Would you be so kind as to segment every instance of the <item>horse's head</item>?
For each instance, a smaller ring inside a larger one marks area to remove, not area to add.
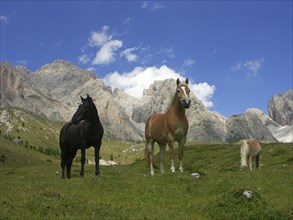
[[[188,86],[189,81],[188,78],[184,81],[186,82],[180,82],[179,78],[178,80],[177,78],[177,89],[176,94],[178,98],[179,96],[180,104],[185,108],[189,108],[191,103],[190,94],[190,90]]]
[[[90,108],[92,100],[90,96],[88,94],[86,99],[81,96],[81,100],[82,102],[79,106],[77,110],[73,116],[71,121],[76,124],[77,123],[82,120],[89,117],[90,115]]]

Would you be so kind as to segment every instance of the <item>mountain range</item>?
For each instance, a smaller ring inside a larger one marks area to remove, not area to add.
[[[135,141],[144,141],[144,128],[147,117],[154,112],[164,112],[168,107],[175,92],[175,87],[176,83],[174,79],[168,79],[164,81],[155,81],[149,88],[144,90],[143,97],[138,99],[131,96],[118,89],[112,91],[110,87],[105,86],[102,79],[98,79],[96,75],[89,71],[81,69],[69,62],[62,60],[57,60],[49,64],[43,66],[34,73],[22,66],[14,66],[7,62],[1,62],[1,78],[0,108],[15,107],[29,111],[49,120],[62,121],[69,121],[80,103],[80,96],[85,96],[88,94],[92,96],[97,107],[101,121],[105,129],[107,136],[111,138]],[[293,112],[292,105],[293,89],[272,97],[269,101],[268,109],[269,115],[257,109],[251,108],[241,115],[235,115],[229,118],[226,118],[218,113],[208,110],[195,94],[191,93],[192,105],[186,112],[189,123],[189,128],[188,139],[200,141],[223,141],[234,142],[248,138],[255,138],[270,142],[293,142],[292,138],[293,128]]]

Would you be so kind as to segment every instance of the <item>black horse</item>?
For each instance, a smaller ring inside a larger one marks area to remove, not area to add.
[[[81,97],[82,101],[77,111],[74,115],[71,121],[64,125],[60,132],[60,142],[61,156],[62,178],[65,178],[65,166],[67,171],[67,178],[71,178],[70,172],[73,160],[77,153],[78,149],[81,149],[81,170],[80,174],[83,178],[84,174],[84,165],[86,160],[85,155],[85,150],[93,145],[95,149],[95,158],[96,170],[95,174],[98,175],[100,174],[99,165],[99,156],[104,130],[99,118],[97,109],[91,97],[88,94],[86,99]]]

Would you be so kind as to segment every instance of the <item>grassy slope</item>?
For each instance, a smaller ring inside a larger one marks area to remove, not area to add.
[[[27,142],[28,146],[33,146],[33,148],[43,148],[41,149],[50,148],[59,151],[59,133],[61,129],[65,122],[52,121],[43,119],[36,115],[19,109],[11,108],[5,108],[9,113],[10,117],[9,121],[13,126],[12,131],[6,132],[8,127],[7,127],[6,123],[0,123],[0,128],[2,135],[8,135],[12,138],[16,138],[20,137],[22,139],[23,143]],[[103,139],[103,145],[101,149],[101,157],[106,160],[110,160],[112,154],[114,159],[117,163],[124,164],[128,164],[133,162],[138,159],[142,158],[141,154],[144,144],[133,143],[125,141],[115,141],[111,140],[105,135]],[[86,153],[87,159],[94,161],[94,148],[89,148]],[[0,108],[0,114],[4,110]]]
[[[73,164],[73,178],[69,180],[60,180],[60,174],[56,175],[56,171],[60,171],[59,161],[29,149],[0,138],[0,155],[5,154],[4,162],[0,160],[0,190],[0,213],[1,219],[73,219],[79,219],[83,218],[92,219],[238,219],[266,219],[270,218],[281,219],[292,218],[293,205],[292,190],[292,174],[293,164],[292,145],[278,144],[264,146],[262,163],[264,164],[261,171],[239,171],[239,146],[223,144],[187,144],[185,151],[185,171],[181,173],[177,172],[173,175],[169,170],[169,160],[166,156],[166,174],[159,174],[157,169],[155,176],[150,176],[149,169],[144,160],[139,160],[132,164],[110,168],[101,167],[101,177],[94,177],[94,166],[86,165],[84,178],[79,177],[80,164]],[[256,196],[251,200],[245,200],[242,196],[242,189],[252,190]],[[197,179],[191,176],[192,171],[201,173],[201,178]],[[118,141],[114,144],[119,145]],[[25,155],[22,159],[21,155]]]

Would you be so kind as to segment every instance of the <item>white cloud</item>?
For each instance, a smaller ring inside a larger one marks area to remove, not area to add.
[[[133,22],[133,19],[129,17],[127,17],[123,22],[123,24],[129,24]]]
[[[86,53],[89,48],[89,47],[93,49],[98,48],[92,61],[92,65],[107,65],[115,61],[115,57],[118,50],[123,46],[123,42],[120,40],[113,39],[112,35],[108,33],[109,27],[105,24],[100,31],[92,31],[88,40],[88,44],[85,46],[81,48],[81,50],[83,54],[82,55],[78,57],[79,61],[84,64],[88,63],[91,59],[89,55]]]
[[[166,48],[159,50],[158,54],[163,54],[169,58],[174,58],[175,56],[175,54],[172,46],[168,47],[170,48]]]
[[[189,58],[190,59],[187,59],[184,61],[183,66],[184,68],[192,66],[194,64],[194,60],[193,60]]]
[[[94,73],[96,72],[96,69],[94,67],[88,67],[90,68],[85,69]]]
[[[214,85],[209,85],[208,83],[204,82],[203,83],[195,84],[191,85],[190,88],[196,95],[204,104],[205,106],[209,108],[214,106],[213,102],[210,100],[213,96],[216,88],[215,87]]]
[[[7,24],[9,20],[9,17],[1,15],[0,16],[0,23],[2,23]]]
[[[231,70],[234,71],[244,71],[246,74],[247,78],[253,77],[257,77],[259,76],[258,74],[260,69],[264,62],[264,58],[259,58],[261,59],[252,60],[248,60],[244,62],[240,62],[236,65],[231,67]]]
[[[165,65],[163,65],[159,68],[155,67],[149,67],[145,68],[141,67],[137,67],[130,72],[122,73],[117,72],[110,73],[104,77],[104,81],[107,86],[111,86],[112,90],[113,89],[117,88],[136,98],[141,98],[143,94],[143,90],[148,88],[154,81],[159,80],[163,80],[171,78],[175,79],[179,78],[184,79],[181,75]],[[210,99],[214,96],[215,86],[209,84],[205,82],[204,83],[194,84],[190,83],[190,88],[203,103],[208,107],[212,107],[214,105]]]
[[[138,56],[132,52],[136,50],[139,48],[127,48],[129,49],[124,49],[126,50],[122,51],[120,56],[124,56],[128,61],[128,62],[132,62],[137,60]]]
[[[100,65],[104,64],[106,65],[114,61],[115,61],[115,57],[116,53],[117,50],[122,47],[123,43],[122,41],[118,40],[112,40],[103,44],[99,51],[97,52],[95,57],[93,61],[92,62],[93,65]]]
[[[155,11],[163,8],[163,6],[161,2],[153,1],[144,1],[141,7],[141,8],[150,10],[151,11]]]
[[[261,60],[253,60],[249,61],[249,60],[242,64],[244,68],[246,68],[251,71],[255,74],[257,74],[263,62],[263,59],[259,59]]]
[[[85,64],[89,62],[90,61],[90,57],[86,54],[84,54],[78,57],[78,58],[81,63]]]
[[[107,34],[107,32],[109,29],[109,27],[105,25],[100,32],[98,30],[97,32],[93,31],[91,32],[89,40],[89,45],[92,47],[97,46],[101,46],[112,39],[112,36]]]

